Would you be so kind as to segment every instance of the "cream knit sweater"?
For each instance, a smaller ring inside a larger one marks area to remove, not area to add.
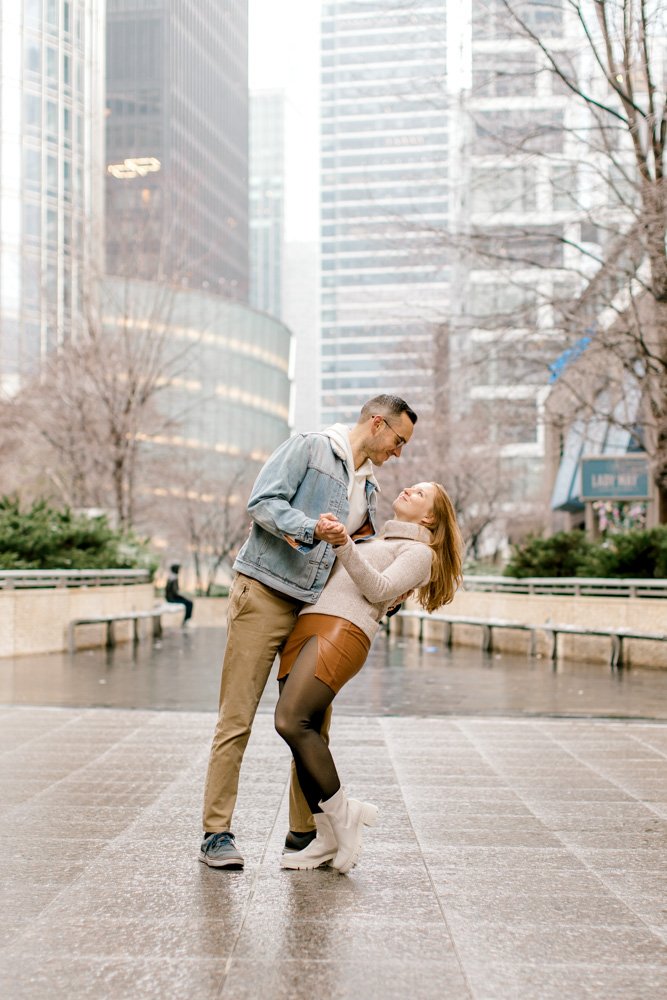
[[[385,523],[381,536],[366,542],[354,543],[350,540],[335,550],[337,562],[321,595],[315,605],[305,605],[300,614],[316,613],[344,618],[361,628],[372,641],[378,629],[380,620],[399,595],[428,583],[431,574],[432,554],[428,543],[430,535],[427,529],[411,522],[390,520]]]

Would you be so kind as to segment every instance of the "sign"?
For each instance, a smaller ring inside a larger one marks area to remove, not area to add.
[[[581,459],[581,501],[610,500],[647,500],[651,498],[648,457],[644,453],[618,456],[596,456]]]
[[[126,158],[122,163],[110,164],[107,167],[107,172],[117,179],[132,179],[138,177],[143,177],[152,172],[158,172],[161,168],[161,161],[155,157],[150,156],[142,157]]]

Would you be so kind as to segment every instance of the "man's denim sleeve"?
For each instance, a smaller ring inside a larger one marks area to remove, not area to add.
[[[317,521],[290,504],[309,468],[310,446],[306,435],[296,435],[278,447],[262,468],[253,487],[247,506],[248,513],[257,524],[267,531],[291,544],[298,543],[311,547],[314,542],[314,532]]]

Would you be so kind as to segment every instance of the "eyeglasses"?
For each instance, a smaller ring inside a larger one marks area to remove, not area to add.
[[[393,426],[381,415],[377,415],[381,417],[380,418],[393,433],[396,439],[395,448],[401,448],[407,444],[407,440],[397,432]]]

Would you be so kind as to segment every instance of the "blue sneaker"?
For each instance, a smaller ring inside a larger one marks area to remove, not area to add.
[[[244,866],[244,859],[236,847],[234,836],[231,832],[213,833],[203,839],[200,850],[199,860],[211,867],[218,868],[228,868],[232,870],[241,870]]]

